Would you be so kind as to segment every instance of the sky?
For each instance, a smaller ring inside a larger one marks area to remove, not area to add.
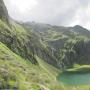
[[[37,22],[50,24],[52,25],[67,26],[82,25],[84,27],[89,29],[90,31],[90,0],[4,0],[5,3],[8,10],[9,15],[14,19],[20,21],[26,22],[27,21],[33,21]]]

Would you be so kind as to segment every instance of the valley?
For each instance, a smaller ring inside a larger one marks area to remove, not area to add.
[[[1,0],[0,3],[0,54],[0,90],[6,89],[13,90],[89,90],[90,88],[90,78],[89,80],[90,74],[90,32],[88,29],[84,28],[81,26],[77,25],[73,27],[55,26],[47,24],[31,22],[25,22],[25,23],[17,21],[11,19],[5,6],[3,0]]]

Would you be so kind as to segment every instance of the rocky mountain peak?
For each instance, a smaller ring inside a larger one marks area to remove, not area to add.
[[[2,20],[7,22],[8,24],[9,20],[9,17],[8,12],[3,0],[0,0],[0,19],[2,19]]]

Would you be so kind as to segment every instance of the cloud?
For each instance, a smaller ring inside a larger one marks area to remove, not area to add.
[[[10,16],[15,19],[17,20],[24,21],[34,21],[39,22],[52,24],[57,25],[68,26],[72,26],[78,24],[90,29],[90,24],[89,26],[90,22],[89,24],[90,20],[90,14],[89,16],[90,10],[90,0],[36,0],[36,1],[38,4],[33,8],[24,13],[23,14],[18,11],[18,7],[14,7],[11,3],[11,0],[4,0],[9,11]],[[28,0],[25,1],[28,2]],[[22,5],[22,2],[21,3]]]
[[[83,26],[89,29],[90,29],[90,14],[89,16],[90,10],[90,3],[89,5],[90,1],[88,0],[82,0],[82,3],[81,0],[79,0],[80,5],[75,14],[73,17],[72,22],[70,22],[71,27],[72,26],[78,24]]]

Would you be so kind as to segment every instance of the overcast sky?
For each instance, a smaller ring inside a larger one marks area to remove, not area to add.
[[[57,25],[64,26],[71,26],[76,25],[78,24],[90,29],[90,0],[4,0],[6,5],[8,9],[9,15],[14,19],[22,21],[33,21],[45,23]]]

